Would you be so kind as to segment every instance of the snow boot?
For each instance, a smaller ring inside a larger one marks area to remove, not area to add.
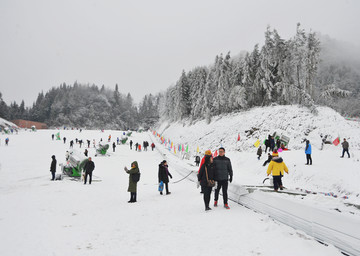
[[[207,206],[205,209],[205,211],[213,210],[211,208]]]
[[[229,209],[230,209],[230,208],[227,203],[226,205],[225,203],[224,208]]]
[[[217,201],[214,201],[214,207],[217,207],[218,206]]]

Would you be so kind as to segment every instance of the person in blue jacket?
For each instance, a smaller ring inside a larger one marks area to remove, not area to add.
[[[308,164],[312,165],[312,160],[311,156],[312,152],[311,145],[309,140],[306,140],[306,144],[305,151],[307,161],[306,165],[310,165]]]

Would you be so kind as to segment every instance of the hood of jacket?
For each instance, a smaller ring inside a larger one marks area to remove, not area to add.
[[[131,166],[135,165],[135,168],[138,168],[138,165],[137,161],[133,161],[135,162],[132,162]]]
[[[279,163],[282,163],[283,161],[284,160],[280,157],[274,157],[273,156],[272,161]]]

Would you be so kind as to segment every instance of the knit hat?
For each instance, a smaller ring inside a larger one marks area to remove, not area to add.
[[[211,156],[212,155],[211,150],[206,150],[205,153],[205,155],[210,155]]]
[[[272,155],[274,157],[278,156],[280,155],[276,152],[273,152]]]

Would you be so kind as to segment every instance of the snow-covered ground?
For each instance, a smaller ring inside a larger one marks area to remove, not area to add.
[[[186,179],[170,186],[171,195],[161,197],[157,190],[157,178],[158,164],[163,158],[159,151],[137,152],[129,150],[128,145],[118,146],[115,153],[110,152],[110,157],[94,157],[95,168],[93,184],[87,185],[67,179],[60,181],[50,181],[50,171],[51,155],[56,155],[59,164],[65,161],[65,151],[69,149],[69,141],[76,138],[83,139],[107,140],[107,136],[111,134],[114,141],[123,134],[119,131],[106,131],[102,133],[98,131],[60,131],[61,137],[67,137],[66,145],[62,141],[52,141],[50,135],[58,131],[40,130],[36,132],[20,131],[18,135],[11,135],[9,146],[0,145],[0,241],[1,255],[175,255],[342,255],[333,245],[324,246],[302,232],[281,224],[264,215],[233,203],[230,210],[219,207],[206,214],[201,196],[194,183]],[[222,119],[230,121],[221,124],[221,120],[208,126],[200,122],[192,126],[171,126],[166,131],[174,141],[187,140],[191,147],[195,146],[217,148],[221,142],[227,149],[227,155],[231,157],[235,171],[234,184],[260,183],[264,177],[265,170],[256,158],[255,148],[245,151],[246,147],[230,142],[236,140],[237,132],[243,132],[242,120],[229,116]],[[316,149],[317,144],[314,140],[313,166],[304,166],[304,156],[302,151],[289,151],[283,155],[290,168],[290,174],[284,178],[285,186],[304,186],[310,183],[314,188],[330,190],[337,183],[350,192],[349,200],[356,196],[355,192],[360,190],[354,184],[359,177],[355,169],[359,170],[355,150],[351,159],[339,159],[339,149],[328,149],[322,152]],[[128,205],[129,195],[127,191],[128,176],[123,170],[124,165],[129,166],[134,159],[138,161],[142,175],[138,187],[138,203]],[[180,161],[172,154],[168,154],[170,171],[173,175],[173,182],[183,178],[181,165],[188,166],[188,161]],[[149,133],[133,133],[131,139],[135,142],[150,141],[154,137]],[[308,201],[319,204],[326,203],[320,201],[331,200],[342,201],[338,199],[319,196]],[[341,167],[337,172],[326,169]],[[90,156],[94,156],[94,149],[90,149]],[[208,133],[212,130],[212,135],[200,136]],[[163,145],[156,144],[164,152]],[[79,145],[75,145],[75,149],[80,150]],[[197,167],[189,167],[196,171]],[[241,148],[241,153],[235,150]]]
[[[220,146],[225,147],[227,156],[231,159],[234,171],[234,183],[242,185],[261,185],[266,175],[266,167],[261,166],[267,158],[267,153],[262,155],[261,160],[257,159],[255,143],[258,139],[262,142],[270,134],[277,133],[290,137],[289,150],[279,153],[289,169],[289,175],[285,174],[283,181],[286,187],[294,190],[299,189],[321,193],[314,194],[298,199],[310,204],[317,204],[321,207],[340,210],[345,214],[359,214],[358,209],[347,204],[360,205],[360,123],[346,120],[333,110],[325,107],[318,107],[319,114],[313,115],[308,109],[295,106],[270,106],[272,107],[257,108],[244,112],[230,114],[226,116],[213,118],[211,123],[207,124],[205,120],[191,124],[191,122],[163,123],[154,130],[159,133],[167,140],[169,139],[176,145],[188,145],[191,156],[189,162],[193,162],[193,157],[196,153],[197,147],[203,152],[207,149],[214,151]],[[340,158],[342,151],[341,145],[337,146],[326,144],[321,151],[322,140],[321,135],[328,135],[328,140],[332,141],[339,135],[341,140],[346,137],[350,145],[351,158]],[[306,157],[304,151],[305,147],[304,138],[311,140],[312,148],[312,154],[313,166],[306,166]],[[322,193],[334,193],[338,198],[323,195]],[[178,151],[175,155],[172,149],[171,154],[181,157]],[[249,130],[253,130],[253,134],[249,135]],[[236,140],[240,133],[240,141]]]

